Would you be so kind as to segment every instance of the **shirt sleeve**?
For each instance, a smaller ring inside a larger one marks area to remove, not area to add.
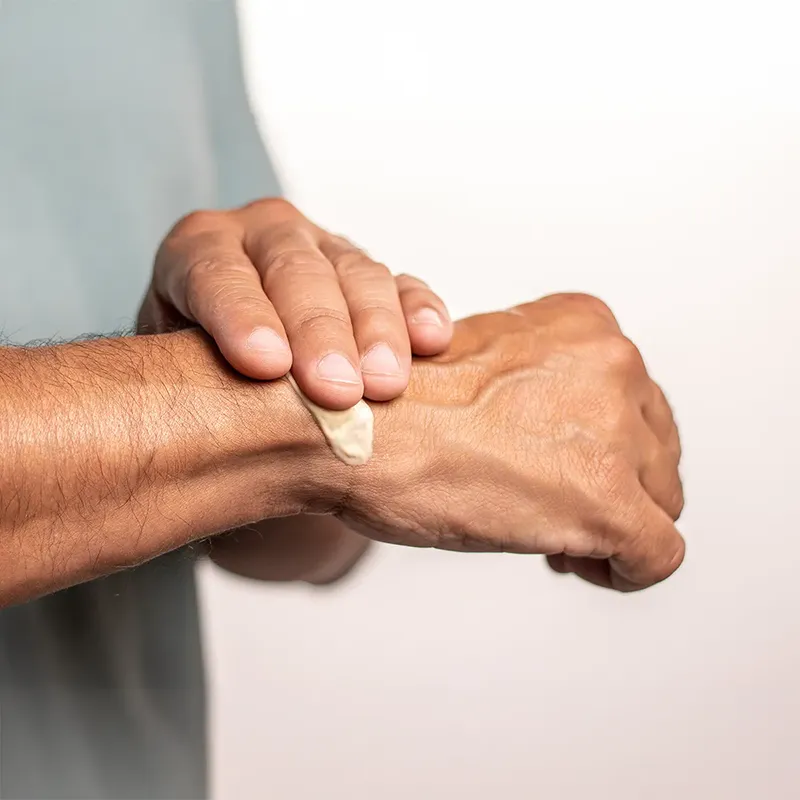
[[[217,166],[217,204],[223,208],[240,205],[262,197],[282,195],[281,184],[253,114],[247,91],[243,67],[241,46],[235,0],[217,0],[213,2],[192,2],[208,118],[208,125]]]

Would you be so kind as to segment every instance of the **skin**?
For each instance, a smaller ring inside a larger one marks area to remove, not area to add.
[[[229,363],[244,375],[266,381],[284,376],[290,369],[306,395],[325,408],[348,408],[363,397],[381,401],[396,399],[408,385],[412,356],[433,356],[443,351],[452,339],[452,324],[443,301],[420,280],[404,275],[393,277],[387,268],[343,238],[324,231],[282,198],[267,198],[227,212],[194,212],[180,221],[168,235],[157,253],[152,283],[140,313],[139,332],[162,332],[199,324],[210,334]],[[218,540],[211,556],[222,567],[243,576],[268,581],[302,580],[320,586],[344,576],[365,552],[370,542],[332,517],[306,515],[299,519],[264,520]],[[333,380],[321,376],[320,365],[330,355],[349,375]]]
[[[573,573],[596,585],[626,591],[642,589],[669,577],[682,562],[686,546],[675,525],[684,503],[678,468],[682,449],[672,413],[661,389],[650,378],[637,348],[622,333],[612,312],[602,301],[587,295],[564,294],[550,296],[505,312],[472,317],[457,324],[452,345],[444,355],[416,364],[407,393],[390,405],[376,407],[377,455],[361,472],[350,474],[351,482],[339,516],[352,527],[384,541],[464,551],[542,553],[556,572]]]
[[[611,312],[596,298],[562,294],[508,312],[471,318],[456,324],[453,344],[443,355],[413,364],[408,390],[393,402],[376,404],[375,457],[364,467],[351,468],[334,459],[315,424],[285,381],[267,383],[245,379],[224,361],[211,340],[199,330],[36,348],[0,348],[0,386],[0,605],[10,605],[138,563],[170,550],[269,518],[325,513],[369,537],[401,544],[468,551],[501,551],[546,554],[557,571],[571,571],[592,582],[625,591],[643,588],[666,578],[681,564],[685,545],[674,524],[683,503],[678,470],[680,447],[670,408],[648,375],[637,350],[621,333]]]
[[[256,383],[231,370],[207,336],[198,329],[163,335],[94,340],[55,347],[0,349],[0,437],[5,455],[0,470],[0,606],[16,603],[141,562],[208,536],[271,518],[290,516],[332,501],[327,477],[329,453],[287,382]]]
[[[213,537],[207,544],[209,554],[218,566],[246,578],[274,582],[302,581],[315,586],[324,586],[342,579],[363,558],[372,540],[356,533],[334,516],[305,514],[274,520],[266,520],[224,536]]]
[[[305,394],[318,405],[332,409],[348,409],[363,397],[384,402],[400,395],[408,384],[412,355],[429,356],[443,352],[452,338],[452,325],[443,301],[419,280],[407,276],[393,277],[389,269],[343,238],[325,232],[283,199],[269,198],[226,212],[195,212],[177,223],[157,253],[152,284],[140,318],[143,326],[157,332],[197,322],[213,337],[226,360],[242,374],[266,381],[284,376],[290,369]]]

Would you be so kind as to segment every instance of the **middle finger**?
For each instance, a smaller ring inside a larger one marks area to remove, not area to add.
[[[264,289],[284,325],[293,355],[293,374],[302,390],[313,402],[330,409],[350,408],[362,398],[364,388],[358,366],[359,358],[348,308],[333,266],[320,250],[313,232],[291,224],[263,229],[248,243],[248,251],[261,276]]]
[[[324,237],[320,244],[322,251],[334,266],[349,310],[356,342],[361,358],[361,368],[366,396],[373,400],[390,400],[400,395],[408,385],[411,363],[411,349],[408,330],[395,279],[385,266],[372,260],[366,253],[340,237]]]

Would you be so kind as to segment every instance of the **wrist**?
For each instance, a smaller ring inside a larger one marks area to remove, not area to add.
[[[204,358],[191,360],[192,367],[186,378],[192,388],[192,408],[188,418],[202,424],[193,426],[190,461],[196,465],[203,480],[208,481],[210,494],[220,496],[220,516],[212,533],[266,519],[294,515],[309,511],[326,511],[337,507],[346,491],[345,466],[335,459],[316,424],[286,380],[263,382],[243,377],[230,368],[210,341],[198,330],[172,335],[185,338],[186,346],[196,350],[197,339],[203,337]],[[235,488],[226,496],[219,491],[221,481]]]
[[[300,513],[315,500],[334,509],[341,500],[341,472],[316,427],[285,382],[259,383],[240,377],[224,364],[210,340],[198,329],[172,334],[106,339],[45,348],[3,348],[3,379],[0,394],[0,434],[5,456],[0,473],[0,487],[9,498],[0,521],[0,604],[26,599],[144,561],[197,540],[262,519]]]
[[[480,388],[480,372],[461,369],[444,358],[414,360],[408,389],[398,398],[388,403],[372,403],[374,418],[374,455],[367,465],[353,470],[341,512],[341,518],[357,530],[380,534],[376,537],[392,542],[396,537],[393,510],[402,506],[419,507],[428,491],[447,497],[454,476],[458,475],[463,451],[453,445],[453,434],[473,425],[472,408]],[[384,531],[377,531],[375,525],[378,518],[385,523]],[[421,526],[419,533],[422,541],[429,532]]]
[[[354,468],[341,463],[333,454],[318,426],[287,381],[253,382],[242,378],[236,397],[226,397],[225,401],[230,407],[230,441],[232,448],[227,457],[235,463],[254,464],[253,512],[252,521],[310,513],[327,513],[338,508],[348,490],[348,472]]]

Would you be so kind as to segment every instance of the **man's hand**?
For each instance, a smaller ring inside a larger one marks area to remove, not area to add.
[[[368,466],[349,470],[341,518],[369,536],[391,542],[466,551],[500,551],[548,554],[550,564],[557,572],[572,572],[593,583],[626,591],[647,587],[669,576],[682,562],[685,543],[673,524],[682,510],[683,496],[678,471],[680,444],[672,413],[660,389],[649,378],[637,348],[623,336],[612,313],[600,300],[582,295],[557,295],[505,312],[470,318],[456,324],[454,342],[447,354],[415,365],[408,392],[388,406],[376,407],[376,454]]]
[[[419,280],[408,276],[393,277],[387,269],[346,240],[315,226],[284,199],[265,199],[229,212],[196,212],[181,220],[166,237],[156,257],[153,280],[140,315],[140,331],[157,333],[198,323],[214,338],[223,356],[238,371],[256,379],[276,379],[291,370],[304,392],[319,405],[334,409],[352,407],[359,399],[390,400],[407,388],[412,354],[424,356],[440,353],[450,344],[453,329],[443,301]],[[325,575],[348,571],[339,565],[354,563],[365,549],[362,538],[335,521],[303,516],[291,519],[263,521],[253,530],[235,532],[217,542],[215,560],[230,570],[266,580],[306,579],[306,573]]]
[[[236,370],[255,379],[277,379],[291,370],[304,392],[319,405],[333,409],[349,408],[363,397],[386,401],[399,396],[408,383],[412,354],[427,356],[442,352],[451,340],[452,326],[442,300],[421,282],[408,276],[393,277],[388,269],[346,240],[330,234],[310,222],[289,203],[280,199],[266,199],[228,212],[196,212],[181,220],[164,240],[156,259],[153,281],[140,316],[140,327],[149,332],[162,332],[196,322],[214,338],[224,357]]]
[[[669,406],[647,375],[636,348],[622,336],[608,308],[593,298],[560,295],[509,311],[459,322],[454,345],[445,356],[415,363],[409,390],[397,401],[375,405],[377,438],[374,459],[364,467],[349,467],[333,457],[320,432],[286,382],[249,382],[228,368],[200,331],[36,348],[0,348],[0,493],[5,500],[0,517],[0,607],[136,564],[187,543],[273,517],[289,517],[306,511],[331,512],[373,538],[419,546],[548,554],[557,571],[573,571],[593,582],[624,590],[641,588],[667,577],[681,562],[685,545],[673,524],[682,509],[682,493],[677,467],[681,449]]]

